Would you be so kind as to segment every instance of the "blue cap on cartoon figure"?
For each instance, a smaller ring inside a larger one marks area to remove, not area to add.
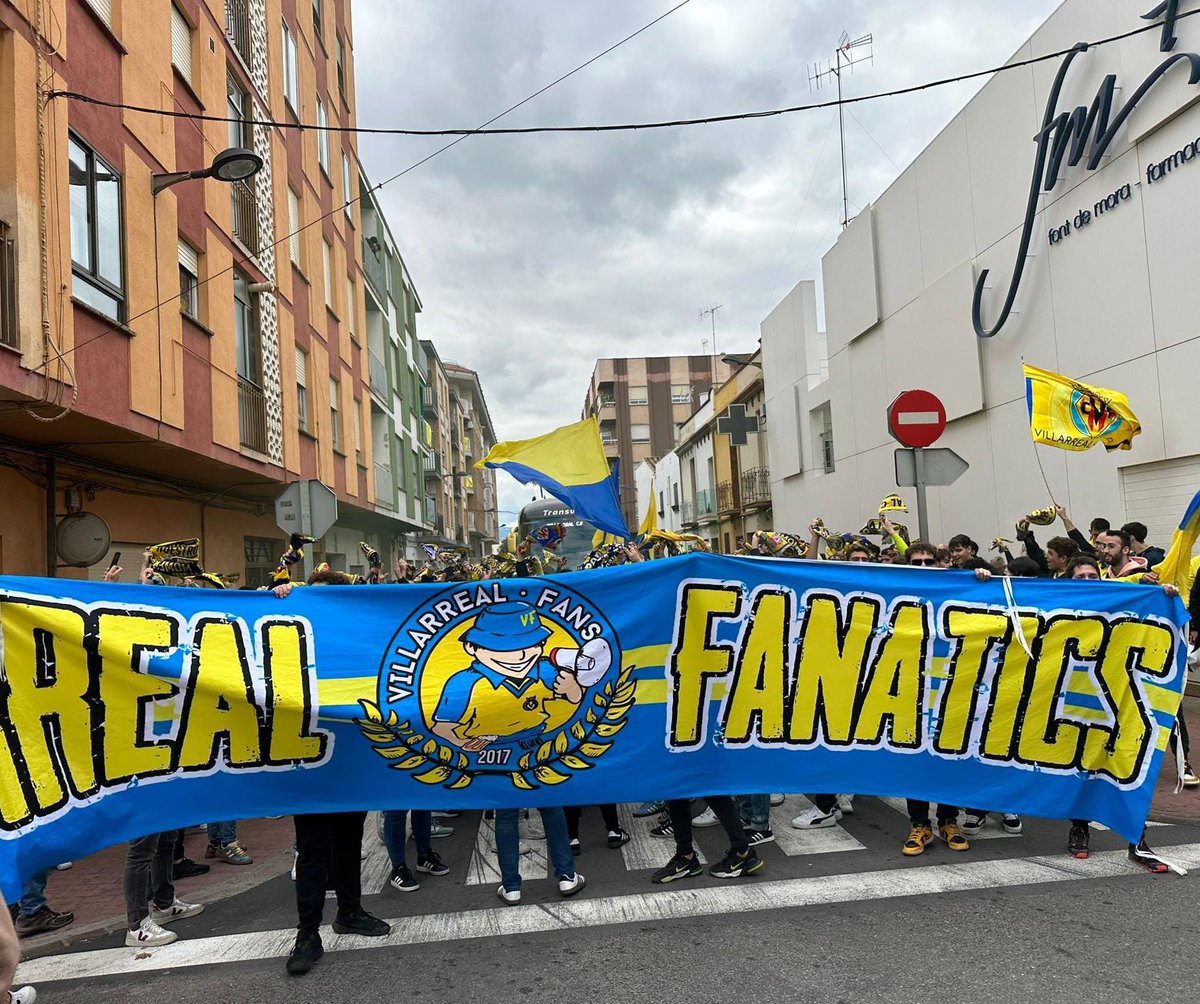
[[[489,606],[477,616],[474,624],[462,637],[463,642],[474,644],[485,649],[501,652],[512,652],[538,645],[550,637],[552,632],[543,625],[534,607],[528,603],[510,601]]]

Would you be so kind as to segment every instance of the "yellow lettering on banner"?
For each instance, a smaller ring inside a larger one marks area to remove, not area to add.
[[[292,622],[272,622],[262,628],[264,669],[269,691],[269,758],[272,763],[309,761],[320,759],[324,755],[327,739],[325,735],[314,736],[308,732],[313,704],[312,686],[307,667],[309,655],[309,642],[302,625]]]
[[[1033,678],[1026,704],[1017,747],[1017,757],[1021,762],[1054,767],[1069,767],[1078,764],[1086,728],[1078,723],[1060,720],[1056,714],[1060,696],[1071,668],[1071,657],[1088,660],[1096,656],[1105,638],[1106,628],[1104,621],[1096,618],[1071,618],[1059,617],[1051,620],[1043,636],[1033,669]]]
[[[828,743],[842,745],[850,744],[859,683],[866,666],[868,649],[881,612],[879,602],[856,597],[850,600],[843,623],[841,599],[835,597],[819,596],[810,600],[799,646],[795,684],[788,715],[788,742],[809,744],[817,739],[819,725]]]
[[[118,783],[135,777],[159,774],[171,770],[172,750],[170,741],[155,742],[152,738],[154,701],[173,696],[178,689],[175,683],[140,671],[143,654],[148,651],[168,652],[178,646],[176,623],[165,616],[131,612],[102,612],[97,617],[98,649],[101,660],[100,699],[104,708],[103,733],[103,773],[107,783]]]
[[[891,633],[880,647],[869,672],[854,732],[855,743],[874,744],[883,740],[885,724],[890,722],[889,745],[916,749],[920,744],[920,721],[923,699],[926,655],[930,633],[927,606],[901,602],[894,608],[891,619]]]
[[[723,732],[726,743],[745,743],[751,738],[754,721],[758,722],[758,737],[766,742],[778,742],[784,739],[784,704],[789,647],[788,640],[792,617],[791,593],[763,590],[756,594],[748,622],[749,626],[742,641],[729,697],[725,706]]]
[[[938,729],[933,748],[942,753],[959,755],[966,754],[980,695],[980,686],[992,648],[1009,632],[1009,620],[1005,615],[988,612],[950,609],[944,616],[944,632],[951,639],[959,639],[949,665],[947,678],[942,690]]]
[[[1013,760],[1018,722],[1022,713],[1022,703],[1030,668],[1030,658],[1014,634],[1009,639],[992,687],[991,700],[981,732],[980,755],[985,759],[1008,761]],[[1042,620],[1023,616],[1020,621],[1022,631],[1028,643],[1032,646],[1042,630]]]
[[[18,826],[32,819],[32,813],[21,778],[16,766],[13,749],[6,728],[0,723],[0,817],[6,828]]]
[[[1126,783],[1136,779],[1151,748],[1157,722],[1145,707],[1133,683],[1132,674],[1138,672],[1159,676],[1169,673],[1176,640],[1170,630],[1161,625],[1126,620],[1113,625],[1097,673],[1102,693],[1114,716],[1115,728],[1097,724],[1089,727],[1081,765],[1085,769],[1108,774],[1119,782]]]
[[[726,643],[711,644],[716,619],[738,617],[742,603],[742,592],[738,586],[705,585],[689,585],[684,586],[675,641],[667,661],[666,674],[673,683],[669,730],[669,743],[675,747],[694,745],[702,741],[709,680],[729,674],[732,663],[732,647]]]
[[[22,761],[32,786],[32,800],[38,813],[50,812],[65,803],[72,792],[86,798],[98,789],[92,755],[93,709],[89,701],[89,671],[84,643],[85,619],[79,610],[47,602],[9,600],[0,605],[0,620],[5,640],[5,664],[10,690],[7,706],[12,725],[15,753]]]
[[[236,623],[215,619],[201,620],[195,627],[194,656],[187,676],[177,766],[186,769],[208,769],[216,764],[222,737],[228,740],[228,762],[235,767],[260,765],[262,729],[258,710],[254,703],[251,676],[243,637]]]

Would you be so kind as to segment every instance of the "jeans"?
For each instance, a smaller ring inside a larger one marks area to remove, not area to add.
[[[410,814],[410,810],[384,810],[382,814],[383,838],[393,869],[405,865],[406,817]],[[432,852],[431,837],[432,814],[427,810],[411,810],[411,823],[418,859]]]
[[[759,832],[770,830],[770,794],[757,794],[756,795],[740,796],[738,801],[741,819],[749,828]]]
[[[237,821],[227,821],[207,824],[208,843],[220,846],[224,846],[237,840]]]
[[[743,853],[748,849],[749,845],[738,811],[731,796],[710,796],[705,799],[727,833],[733,851]],[[675,837],[677,855],[688,858],[694,855],[692,840],[692,818],[691,799],[668,800],[667,808]]]
[[[351,915],[361,910],[361,849],[366,812],[296,814],[294,821],[296,840],[296,889],[299,935],[316,935],[321,923],[326,891],[331,881],[336,894],[339,915]]]
[[[149,914],[150,899],[162,910],[173,905],[175,897],[172,877],[177,830],[172,830],[146,836],[133,841],[128,845],[123,884],[129,930],[137,929]]]
[[[930,802],[908,799],[907,806],[910,822],[914,825],[930,825]],[[949,823],[957,823],[959,809],[955,806],[938,803],[937,822],[939,827]]]
[[[496,809],[495,814],[495,830],[497,854],[504,889],[511,892],[521,890],[522,883],[519,867],[519,809]],[[570,846],[565,815],[561,808],[540,808],[550,859],[556,875],[559,879],[571,878],[575,874],[574,857]]]
[[[19,915],[27,918],[31,917],[43,907],[47,905],[47,901],[44,895],[48,878],[48,870],[43,870],[31,876],[23,887],[19,903]]]
[[[584,806],[569,806],[564,809],[569,837],[572,841],[579,839],[579,826]],[[610,832],[617,832],[620,828],[619,820],[615,804],[609,803],[596,806],[601,813],[606,829]]]

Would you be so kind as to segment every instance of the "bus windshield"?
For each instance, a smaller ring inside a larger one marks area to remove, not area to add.
[[[578,518],[574,510],[555,499],[527,504],[521,511],[518,524],[518,540],[523,540],[532,535],[538,528],[562,523],[566,529],[566,538],[554,553],[565,559],[567,569],[578,570],[592,547],[592,540],[597,529],[591,524]]]

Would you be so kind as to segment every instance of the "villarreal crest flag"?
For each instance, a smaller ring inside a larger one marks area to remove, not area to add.
[[[1132,449],[1132,440],[1141,432],[1141,426],[1125,395],[1116,391],[1084,384],[1059,374],[1025,365],[1026,394],[1033,442],[1081,453],[1101,442],[1108,451]]]

